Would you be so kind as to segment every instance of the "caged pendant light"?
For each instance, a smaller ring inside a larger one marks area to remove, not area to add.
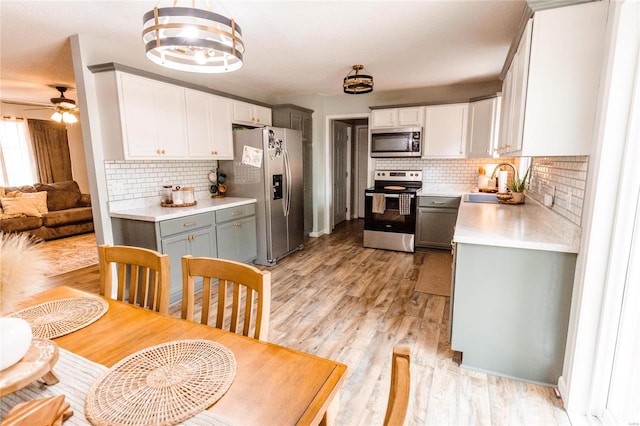
[[[354,74],[349,73],[344,79],[343,86],[344,93],[351,94],[360,94],[369,93],[373,91],[373,78],[371,75],[363,74],[359,74],[359,70],[360,71],[364,69],[364,65],[353,65],[352,69],[354,70]]]
[[[176,7],[177,0],[174,0],[172,7],[155,8],[143,15],[143,27],[142,38],[145,45],[146,55],[152,62],[168,68],[184,71],[203,73],[221,73],[234,71],[240,69],[243,63],[244,46],[241,29],[234,20],[210,11],[195,8],[195,0],[192,0],[192,7]]]

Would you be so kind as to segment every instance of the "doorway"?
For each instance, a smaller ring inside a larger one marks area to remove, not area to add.
[[[364,217],[364,192],[370,181],[369,177],[371,168],[369,154],[369,120],[367,116],[349,116],[342,118],[333,118],[329,120],[331,159],[332,170],[330,176],[330,181],[327,186],[331,191],[330,226],[331,231],[337,225],[343,221]]]

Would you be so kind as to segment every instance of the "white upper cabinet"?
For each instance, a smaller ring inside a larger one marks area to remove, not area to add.
[[[268,108],[240,101],[233,100],[233,122],[235,123],[248,125],[258,127],[270,126],[272,123],[272,113],[270,108]]]
[[[457,104],[452,104],[428,106],[426,108],[423,142],[423,147],[422,158],[464,158],[465,154],[467,139],[467,127],[468,103],[459,103]]]
[[[232,120],[232,100],[204,92],[189,89],[185,89],[185,97],[186,103],[189,158],[195,158],[225,160],[233,160]]]
[[[405,108],[400,108],[378,109],[372,111],[372,128],[398,127],[403,126],[424,126],[424,107],[407,107]]]
[[[492,157],[496,146],[498,132],[499,118],[499,113],[501,102],[501,97],[495,97],[493,98],[470,102],[469,106],[468,133],[466,155],[467,158],[481,158]]]
[[[188,157],[184,89],[180,87],[130,74],[118,73],[118,86],[120,118],[122,129],[123,159],[169,159],[184,158]]]
[[[607,7],[607,2],[592,2],[535,12],[533,20],[528,24],[503,85],[503,110],[501,121],[500,155],[547,156],[590,155],[591,151],[602,57]]]

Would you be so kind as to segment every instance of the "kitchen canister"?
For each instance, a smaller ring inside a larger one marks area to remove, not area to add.
[[[184,204],[184,200],[183,196],[184,192],[182,191],[180,186],[176,186],[176,190],[175,188],[172,193],[173,200],[173,204],[179,205]]]
[[[172,185],[164,185],[160,192],[161,198],[161,203],[164,204],[171,204],[173,203],[172,190]]]
[[[194,187],[183,187],[181,193],[182,191],[183,203],[186,204],[190,204],[194,203],[195,199],[194,191]]]

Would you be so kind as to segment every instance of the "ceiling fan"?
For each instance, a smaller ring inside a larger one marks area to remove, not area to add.
[[[37,108],[31,108],[28,110],[35,110],[50,109],[54,110],[51,119],[57,122],[63,122],[69,124],[73,124],[78,122],[78,119],[75,115],[78,111],[77,105],[75,100],[65,97],[64,94],[69,88],[65,86],[51,86],[60,92],[58,97],[50,98],[50,104],[25,102],[21,101],[12,101],[2,100],[6,103],[36,106]]]
[[[55,110],[51,117],[51,119],[57,122],[64,122],[68,124],[75,124],[78,120],[74,114],[78,111],[75,100],[67,98],[64,95],[68,88],[64,86],[57,86],[55,87],[60,93],[60,97],[55,97],[50,99],[53,109]]]

